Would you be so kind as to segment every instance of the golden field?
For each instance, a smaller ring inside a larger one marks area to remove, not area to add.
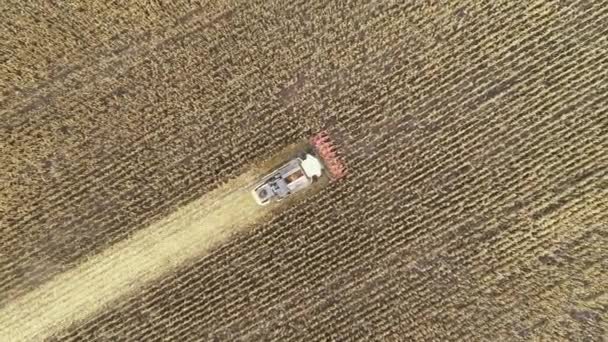
[[[291,2],[255,0],[173,4],[168,2],[2,2],[0,31],[0,340],[99,341],[226,341],[409,340],[484,341],[602,341],[608,337],[608,47],[608,4],[601,1],[389,1]],[[264,173],[265,160],[282,155],[287,147],[322,129],[330,132],[350,170],[346,178],[265,212],[248,201],[246,186]]]

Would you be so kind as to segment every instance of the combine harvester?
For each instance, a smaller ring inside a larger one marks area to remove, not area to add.
[[[299,155],[276,169],[256,183],[251,192],[256,202],[260,205],[266,205],[286,198],[293,194],[309,187],[315,182],[325,176],[332,180],[336,180],[341,178],[346,175],[346,169],[343,162],[340,159],[333,143],[327,132],[321,132],[310,139],[307,145]]]

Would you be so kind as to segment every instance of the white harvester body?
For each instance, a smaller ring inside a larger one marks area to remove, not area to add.
[[[314,155],[308,153],[303,156],[293,159],[269,174],[260,181],[252,190],[252,194],[257,203],[261,205],[266,205],[272,202],[281,200],[296,192],[308,187],[318,178],[322,176],[324,167],[321,161]]]

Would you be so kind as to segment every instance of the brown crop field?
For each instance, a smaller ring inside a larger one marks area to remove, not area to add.
[[[608,3],[600,0],[460,1],[280,1],[106,2],[8,1],[0,5],[0,341],[608,341]],[[314,132],[328,130],[348,167],[349,175],[269,208],[257,206],[249,194],[250,185]]]

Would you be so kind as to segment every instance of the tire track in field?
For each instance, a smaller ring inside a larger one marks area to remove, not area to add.
[[[130,238],[91,258],[81,265],[56,277],[35,290],[9,303],[0,310],[0,341],[22,341],[41,340],[79,320],[101,310],[111,302],[138,289],[140,285],[155,279],[176,267],[209,250],[226,239],[235,231],[251,224],[269,211],[268,207],[260,207],[253,201],[249,192],[249,186],[259,175],[256,168],[203,197],[180,209],[164,219],[140,231]]]

